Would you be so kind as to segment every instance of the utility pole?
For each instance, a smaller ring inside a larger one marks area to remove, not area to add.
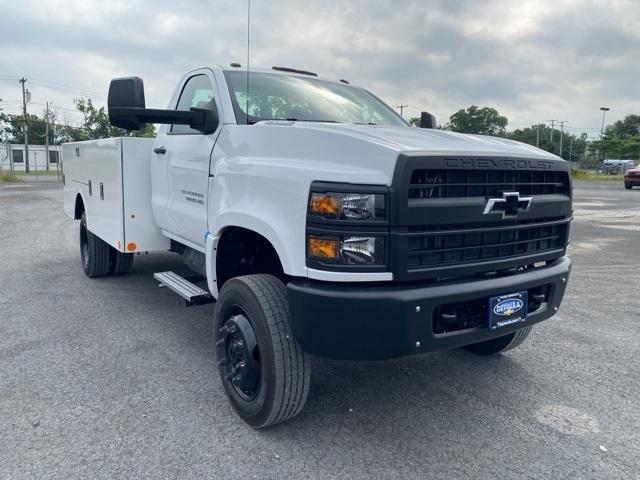
[[[536,147],[539,148],[539,138],[540,128],[540,124],[537,125],[536,134]]]
[[[551,124],[551,130],[550,139],[550,143],[553,144],[553,138],[554,130],[554,126],[557,121],[558,120],[548,120],[547,122]]]
[[[611,109],[608,107],[602,107],[599,109],[603,112],[602,121],[601,131],[600,138],[601,142],[603,138],[603,134],[605,119],[605,113]]]
[[[560,135],[560,150],[559,155],[562,159],[562,155],[563,137],[563,132],[564,124],[569,122],[565,121],[558,121],[558,124],[559,122],[561,128]]]
[[[400,109],[400,113],[401,117],[403,117],[403,113],[404,109],[405,108],[409,106],[406,104],[401,104],[396,107]]]
[[[572,158],[572,149],[573,137],[572,135],[570,141],[569,158],[569,164],[571,164]]]
[[[45,152],[46,158],[46,170],[49,171],[49,162],[50,158],[49,149],[49,102],[46,102],[45,121],[45,146],[46,154]]]
[[[602,160],[604,161],[606,154],[603,148],[602,147],[603,135],[605,120],[605,113],[611,109],[608,107],[600,107],[600,109],[603,113],[602,120],[601,132],[600,137],[600,147],[602,154]]]
[[[19,81],[22,86],[23,110],[23,125],[25,152],[25,173],[29,173],[30,170],[29,165],[29,152],[28,148],[29,144],[28,137],[27,112],[27,101],[25,83],[26,85],[27,79],[23,77]]]
[[[15,168],[13,158],[13,151],[11,145],[11,144],[8,140],[7,143],[8,152],[10,156],[10,171],[12,175],[15,173]]]

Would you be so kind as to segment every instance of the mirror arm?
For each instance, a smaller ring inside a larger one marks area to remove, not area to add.
[[[190,112],[198,115],[190,124],[191,128],[199,131],[204,134],[210,134],[216,131],[219,124],[219,117],[216,109],[212,109],[195,107],[191,107]]]
[[[110,109],[110,113],[114,115],[124,116],[134,118],[141,123],[179,124],[185,125],[189,125],[193,123],[202,122],[205,113],[189,111],[168,110],[160,109],[151,109],[132,107],[114,107]]]
[[[203,108],[192,107],[189,111],[157,109],[150,109],[135,107],[112,107],[109,111],[110,115],[122,118],[129,118],[139,125],[146,123],[171,124],[189,125],[192,128],[206,134],[213,133],[217,128],[219,120],[218,119],[217,111]]]

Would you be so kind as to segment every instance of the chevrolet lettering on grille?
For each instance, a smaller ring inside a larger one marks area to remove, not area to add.
[[[502,197],[500,198],[488,198],[483,214],[487,215],[492,214],[501,214],[503,219],[508,218],[517,217],[519,213],[526,212],[529,208],[533,197],[520,197],[519,192],[503,192]]]

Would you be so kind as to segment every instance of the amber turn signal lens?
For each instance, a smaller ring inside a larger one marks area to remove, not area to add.
[[[315,236],[308,236],[308,253],[310,257],[326,259],[336,259],[338,256],[339,241],[336,239],[313,237]]]
[[[334,194],[320,193],[314,193],[311,195],[310,206],[310,213],[318,215],[338,215],[340,212],[340,197]]]

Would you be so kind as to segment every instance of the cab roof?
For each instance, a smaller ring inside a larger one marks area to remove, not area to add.
[[[323,77],[314,72],[297,68],[280,66],[274,66],[270,68],[258,67],[253,67],[249,68],[249,72],[278,74],[290,76],[297,76],[303,78],[313,78],[334,83],[350,84],[349,80]],[[246,67],[242,67],[240,63],[232,63],[228,66],[218,66],[223,71],[247,71]]]

